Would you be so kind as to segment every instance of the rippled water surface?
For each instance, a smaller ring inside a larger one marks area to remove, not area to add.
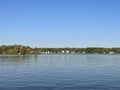
[[[0,90],[120,90],[120,55],[93,55],[85,55],[87,54],[81,55],[76,55],[78,54],[72,55],[66,55],[58,54],[54,55],[50,54],[52,55],[27,55],[23,56],[13,55],[1,55],[0,58]]]

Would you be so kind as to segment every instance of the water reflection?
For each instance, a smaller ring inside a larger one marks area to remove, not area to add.
[[[26,61],[30,59],[31,57],[32,56],[19,55],[10,55],[8,56],[0,56],[0,63],[9,62],[15,63],[23,61]]]
[[[93,89],[91,90],[98,90],[104,88],[106,88],[110,90],[113,86],[114,90],[119,90],[120,86],[120,85],[118,85],[120,82],[120,77],[119,79],[120,72],[119,67],[120,69],[120,55],[105,55],[77,54],[52,54],[44,55],[46,54],[42,54],[40,55],[1,55],[0,58],[0,90],[2,90],[6,88],[13,90],[21,90],[21,87],[23,90],[27,89],[26,90],[32,89],[30,90],[35,90],[36,86],[39,90],[47,90],[46,88],[50,89],[52,87],[53,90],[56,88],[58,90],[65,89],[63,90],[69,89],[67,90],[72,89],[79,90],[79,89],[83,90],[87,90],[91,88]]]
[[[58,54],[54,55],[50,54],[52,55],[1,55],[0,58],[0,63],[1,65],[7,63],[12,64],[17,63],[21,64],[28,63],[41,63],[39,62],[48,63],[80,63],[95,64],[103,64],[107,63],[111,64],[109,63],[114,64],[112,63],[116,64],[120,63],[120,55],[62,55]]]

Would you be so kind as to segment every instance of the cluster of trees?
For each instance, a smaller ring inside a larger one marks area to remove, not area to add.
[[[41,51],[41,53],[54,53],[52,54],[57,53],[81,53],[85,51],[85,48],[39,48]]]
[[[5,46],[7,45],[3,45],[1,46],[0,47],[0,54],[34,54],[49,53],[53,53],[51,54],[60,53],[84,53],[88,54],[97,53],[103,54],[114,53],[120,53],[120,48],[32,48],[28,46],[17,45],[13,45]]]
[[[112,53],[110,54],[115,53],[120,53],[120,48],[86,48],[86,53],[103,53],[105,54]]]
[[[95,47],[89,48],[90,47],[86,48],[39,48],[41,51],[41,53],[80,53],[91,54],[95,53],[104,54],[112,53],[110,54],[115,53],[120,53],[120,48],[93,48]]]
[[[39,54],[40,52],[38,49],[29,47],[29,46],[16,45],[12,45],[6,46],[7,45],[4,45],[0,46],[0,54]]]

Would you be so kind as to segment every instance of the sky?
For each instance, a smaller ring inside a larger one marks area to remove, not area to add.
[[[29,46],[34,47],[120,47],[120,0],[0,0],[0,45],[12,45],[17,44]]]

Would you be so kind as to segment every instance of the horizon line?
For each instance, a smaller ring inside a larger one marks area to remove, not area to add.
[[[101,46],[92,46],[80,47],[75,46],[77,47],[74,46],[72,47],[71,46],[67,46],[63,47],[64,46],[60,47],[43,47],[39,46],[41,47],[35,46],[26,45],[20,44],[2,44],[1,46],[0,44],[0,48],[2,46],[16,46],[14,45],[21,46],[28,46],[32,48],[116,48],[120,48],[120,47],[114,47],[116,46],[111,47]]]

